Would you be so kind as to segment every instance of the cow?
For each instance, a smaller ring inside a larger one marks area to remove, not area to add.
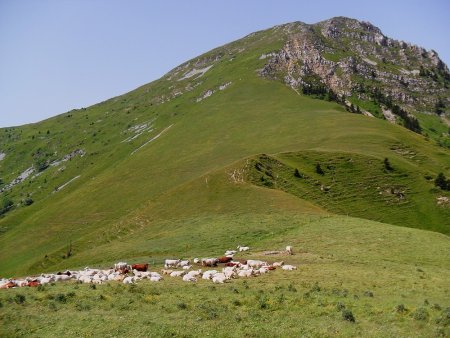
[[[8,282],[1,285],[0,284],[0,289],[7,289],[12,288],[17,286],[16,283],[12,282],[13,281],[8,281]]]
[[[231,261],[232,261],[233,258],[231,257],[223,256],[218,258],[218,263],[227,263]]]
[[[35,280],[30,281],[28,283],[28,287],[36,287],[40,285],[39,281]]]
[[[177,267],[177,266],[180,262],[180,260],[178,259],[166,259],[165,262],[164,268],[167,269],[171,267]]]
[[[250,248],[246,246],[245,247],[243,246],[239,246],[236,248],[240,251],[238,252],[248,251]]]
[[[146,272],[148,270],[149,264],[147,263],[145,264],[135,264],[131,265],[133,271],[134,270],[140,271],[142,272]]]
[[[207,267],[213,267],[217,266],[218,261],[217,258],[204,258],[200,261],[202,262],[202,266]]]
[[[289,255],[293,255],[293,247],[291,246],[286,246],[286,251]]]

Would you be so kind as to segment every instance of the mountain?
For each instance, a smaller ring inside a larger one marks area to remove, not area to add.
[[[0,130],[0,170],[3,217],[0,221],[0,274],[35,272],[67,266],[76,266],[150,255],[162,257],[166,254],[204,252],[225,243],[249,243],[256,246],[260,239],[283,230],[278,223],[259,221],[271,215],[275,218],[291,215],[343,215],[450,234],[449,192],[434,185],[434,180],[441,171],[448,178],[450,165],[448,143],[449,70],[435,52],[388,38],[372,24],[341,17],[310,25],[296,22],[257,32],[186,62],[159,79],[133,91],[87,108],[77,109],[38,123]],[[213,239],[198,232],[214,231]],[[221,231],[222,224],[227,224],[227,232]]]
[[[0,221],[0,276],[9,277],[90,266],[105,267],[118,261],[149,262],[152,270],[158,270],[166,257],[214,257],[241,244],[252,248],[238,257],[285,261],[298,266],[296,271],[277,270],[258,278],[240,279],[219,286],[200,279],[194,286],[169,276],[160,283],[85,285],[62,283],[43,287],[0,290],[0,335],[76,336],[97,334],[101,336],[268,336],[450,336],[448,304],[450,210],[449,89],[449,70],[435,52],[394,40],[369,23],[340,17],[310,25],[296,22],[257,32],[186,62],[155,81],[123,95],[34,124],[0,129],[1,216]],[[293,245],[295,255],[265,255],[266,251],[284,250],[287,245]],[[230,319],[240,325],[229,325]]]

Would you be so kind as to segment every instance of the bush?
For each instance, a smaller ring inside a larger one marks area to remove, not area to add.
[[[317,163],[316,166],[315,170],[317,174],[324,176],[323,175],[325,174],[322,168],[321,167],[320,163]]]
[[[426,309],[424,308],[418,308],[412,313],[413,317],[415,320],[419,320],[424,321],[428,319],[429,315]]]
[[[34,201],[30,198],[26,198],[23,203],[24,203],[25,206],[28,206],[34,203]]]
[[[65,295],[63,294],[57,294],[54,299],[58,302],[62,303],[66,303],[67,301],[67,299]]]
[[[242,305],[240,301],[236,299],[237,300],[233,300],[232,303],[234,306],[241,306]]]
[[[355,322],[355,318],[352,312],[352,311],[345,309],[342,312],[342,318],[347,321],[351,322]]]
[[[259,296],[258,303],[258,307],[261,309],[266,309],[270,306],[269,305],[267,301],[267,297],[265,296],[261,296],[260,298]]]
[[[364,296],[368,297],[372,297],[370,298],[374,297],[374,296],[373,292],[367,290],[367,291],[364,292]]]
[[[296,168],[294,172],[294,176],[298,178],[302,178],[302,176],[298,169]]]
[[[23,304],[25,302],[26,298],[25,296],[21,294],[17,294],[14,298],[14,301],[18,304]]]
[[[401,313],[403,313],[407,311],[406,306],[405,308],[404,304],[400,304],[395,307],[396,312]]]
[[[341,311],[345,309],[346,308],[344,304],[342,302],[338,302],[336,305],[336,307],[337,311]]]
[[[392,171],[393,169],[393,167],[392,167],[388,158],[385,158],[383,162],[384,167],[386,171]]]
[[[442,172],[438,174],[434,182],[435,186],[440,188],[443,190],[450,190],[450,180],[446,178],[444,174]]]
[[[179,309],[187,309],[187,304],[183,302],[181,302],[177,303],[178,310]]]

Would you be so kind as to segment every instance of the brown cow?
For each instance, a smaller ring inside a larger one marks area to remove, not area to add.
[[[17,286],[17,284],[11,281],[8,281],[10,282],[0,285],[1,290],[2,289],[7,289],[12,288]]]
[[[225,264],[225,266],[230,267],[236,266],[241,263],[235,262],[229,262]]]
[[[227,263],[231,261],[232,261],[233,258],[231,257],[223,256],[218,258],[218,263]]]
[[[134,264],[131,266],[133,270],[141,271],[142,272],[146,272],[148,269],[149,264],[148,263],[146,264]]]
[[[40,285],[40,282],[36,280],[35,280],[28,282],[27,286],[30,287],[36,287]]]

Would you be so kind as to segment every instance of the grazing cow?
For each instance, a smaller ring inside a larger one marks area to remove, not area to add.
[[[238,252],[235,250],[227,250],[224,255],[227,256],[232,256]]]
[[[16,283],[12,282],[13,281],[9,281],[5,283],[1,285],[0,284],[0,289],[7,289],[12,288],[17,286]]]
[[[189,274],[185,274],[187,275],[184,275],[182,279],[184,280],[182,281],[191,282],[195,282],[193,283],[197,282],[197,278]]]
[[[247,265],[249,265],[251,267],[256,268],[260,268],[261,266],[268,265],[267,262],[264,262],[260,260],[247,260]]]
[[[216,273],[212,278],[213,283],[223,284],[227,279],[226,275],[223,273]]]
[[[284,270],[290,271],[298,269],[296,268],[298,267],[291,265],[283,265],[282,268]]]
[[[125,284],[133,284],[135,282],[135,278],[130,276],[126,277],[125,277],[122,282]]]
[[[163,269],[162,268],[161,273],[165,275],[170,275],[173,271],[174,270],[168,269]]]
[[[198,258],[194,258],[193,262],[196,264],[199,264],[200,263],[200,259]]]
[[[202,262],[202,266],[209,267],[213,267],[217,266],[218,261],[217,258],[204,258],[200,261]]]
[[[36,287],[40,285],[39,281],[35,280],[31,280],[33,281],[29,281],[28,284],[29,287]]]
[[[250,248],[246,246],[245,247],[243,246],[239,246],[236,248],[240,251],[238,252],[248,251]]]
[[[126,269],[128,268],[128,264],[125,262],[119,262],[114,265],[114,270],[117,271],[121,270]]]
[[[284,261],[280,261],[282,262],[275,262],[271,265],[274,267],[282,267],[284,265]]]
[[[238,274],[239,277],[250,277],[254,275],[254,272],[252,268],[249,268],[251,269],[241,270],[239,271]]]
[[[184,271],[185,270],[188,270],[192,268],[192,266],[191,265],[187,265],[182,267]]]
[[[226,263],[225,266],[230,267],[238,266],[241,264],[238,262],[234,262],[233,261]]]
[[[160,276],[150,276],[149,280],[152,282],[158,282],[163,278]]]
[[[232,261],[233,258],[231,257],[223,256],[218,258],[218,263],[227,263],[231,261]]]
[[[186,271],[182,270],[184,271],[173,271],[171,274],[170,272],[170,277],[180,277],[186,274]]]
[[[145,264],[135,264],[131,265],[133,271],[134,270],[140,271],[142,272],[146,272],[148,269],[149,264],[147,263]]]
[[[166,259],[165,262],[165,266],[164,264],[165,269],[167,269],[171,267],[177,267],[177,266],[180,262],[180,260],[178,259]]]
[[[209,270],[205,272],[204,272],[202,276],[202,278],[208,280],[208,279],[212,279],[213,276],[219,272],[215,270]]]
[[[178,262],[177,267],[182,267],[190,265],[190,261],[188,260],[181,260],[183,261],[179,261],[179,264]]]
[[[286,246],[286,251],[289,255],[293,255],[293,247],[291,246]]]

